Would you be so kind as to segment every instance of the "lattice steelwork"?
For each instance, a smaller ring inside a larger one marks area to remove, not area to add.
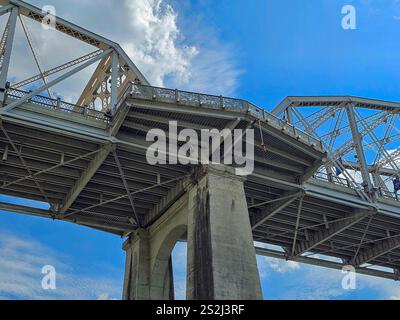
[[[400,121],[399,117],[400,105],[395,103],[354,97],[288,97],[272,112],[318,139],[321,139],[325,148],[329,153],[325,163],[316,174],[317,178],[325,179],[331,182],[352,187],[361,192],[366,199],[373,202],[375,196],[380,196],[398,199],[394,187],[394,182],[400,175]]]

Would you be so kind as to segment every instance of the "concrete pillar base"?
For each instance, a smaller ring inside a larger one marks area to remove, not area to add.
[[[197,300],[253,300],[262,299],[262,295],[250,222],[244,188],[244,178],[234,175],[234,169],[226,166],[203,166],[197,175],[196,182],[189,191],[188,243],[188,271],[187,298]]]
[[[188,184],[186,193],[178,200],[151,226],[145,230],[137,230],[124,245],[126,252],[126,269],[123,298],[130,300],[149,299],[166,300],[174,298],[171,253],[177,241],[187,234],[188,245],[187,298],[191,300],[249,300],[262,299],[262,295],[250,222],[244,188],[244,178],[235,175],[233,167],[213,166],[201,166]]]
[[[170,257],[168,264],[168,268],[160,279],[151,272],[150,246],[149,237],[149,231],[141,229],[124,244],[124,249],[126,252],[126,260],[123,296],[123,300],[148,300],[153,299],[174,300],[175,297],[174,292],[173,273],[172,260]],[[156,288],[160,290],[155,290]]]
[[[149,236],[147,230],[140,229],[125,242],[123,248],[126,252],[126,258],[125,273],[123,295],[123,300],[146,300],[150,299],[150,280],[149,257]]]

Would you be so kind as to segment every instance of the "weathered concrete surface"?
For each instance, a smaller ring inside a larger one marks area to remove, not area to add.
[[[233,169],[225,166],[206,166],[199,169],[193,178],[187,185],[187,192],[166,211],[161,218],[146,230],[139,230],[125,243],[124,248],[127,253],[126,271],[124,289],[124,299],[151,299],[164,300],[173,299],[173,277],[171,259],[171,253],[176,243],[187,234],[188,251],[187,298],[195,300],[204,299],[228,300],[261,299],[262,295],[251,228],[244,189],[244,179],[235,175]]]
[[[149,256],[149,236],[147,230],[140,229],[129,239],[125,243],[123,248],[126,252],[126,261],[123,294],[123,300],[148,300],[150,297],[149,293],[150,283]]]
[[[187,232],[187,197],[183,196],[156,222],[146,230],[139,230],[128,239],[123,246],[126,253],[126,264],[123,299],[128,300],[140,300],[144,299],[163,300],[174,300],[173,275],[171,257],[172,251],[175,245]]]
[[[262,299],[262,295],[256,258],[244,189],[244,179],[234,175],[233,169],[225,166],[205,166],[199,172],[195,183],[189,191],[188,244],[188,270],[187,299],[214,299],[221,300]]]

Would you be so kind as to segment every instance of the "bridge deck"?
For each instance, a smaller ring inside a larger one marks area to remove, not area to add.
[[[319,141],[246,101],[144,86],[133,86],[122,96],[117,113],[110,123],[102,113],[36,96],[22,106],[1,114],[0,152],[3,156],[0,168],[1,189],[3,194],[50,203],[49,211],[2,203],[1,209],[63,220],[125,236],[139,226],[147,226],[159,218],[168,207],[185,192],[183,183],[192,170],[192,166],[172,165],[148,165],[145,155],[149,143],[145,141],[146,132],[154,127],[168,131],[168,121],[178,121],[178,127],[198,130],[212,128],[247,128],[258,119],[256,130],[260,130],[255,143],[255,171],[246,181],[245,188],[255,241],[283,246],[286,250],[285,257],[292,259],[304,259],[304,255],[316,253],[338,258],[361,266],[371,264],[398,270],[400,265],[400,206],[392,194],[372,200],[361,191],[314,178],[326,155]],[[17,91],[10,91],[9,102],[19,97]],[[264,153],[260,139],[261,131],[268,151]],[[394,270],[384,274],[394,279],[398,276]],[[132,193],[132,200],[127,194],[127,190]],[[382,276],[378,270],[375,275]]]

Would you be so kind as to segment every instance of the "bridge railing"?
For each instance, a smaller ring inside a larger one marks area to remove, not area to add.
[[[324,150],[322,142],[311,135],[300,130],[291,124],[273,115],[261,108],[245,100],[226,97],[165,88],[141,85],[131,83],[126,89],[120,97],[116,107],[117,109],[125,100],[128,94],[135,95],[135,98],[149,100],[154,100],[167,103],[177,103],[188,106],[199,106],[212,109],[239,110],[245,111],[259,119],[272,124],[284,131],[286,131],[301,140],[308,142],[309,144]],[[57,99],[53,99],[45,96],[35,95],[29,101],[30,103],[51,109],[55,109],[74,114],[80,114],[88,118],[106,122],[110,120],[103,111],[99,111],[94,109],[73,104]],[[7,98],[18,99],[30,93],[19,89],[9,88],[6,92]]]
[[[336,185],[343,186],[348,188],[355,189],[362,191],[364,190],[363,184],[352,181],[350,182],[348,179],[340,177],[335,176],[331,176],[325,172],[321,171],[317,171],[315,175],[314,176],[315,179],[320,180],[326,181],[332,183]],[[382,188],[380,188],[376,190],[378,196],[389,199],[400,201],[400,197],[397,193],[386,190]]]
[[[29,102],[36,105],[50,109],[63,111],[68,113],[79,114],[90,119],[106,122],[108,120],[104,113],[104,112],[80,106],[63,101],[60,99],[54,99],[40,95],[36,95],[29,99]],[[7,98],[18,99],[30,93],[28,92],[12,88],[8,88],[6,92]]]
[[[235,110],[242,110],[247,112],[257,118],[273,124],[284,131],[292,134],[299,139],[309,143],[309,144],[324,150],[322,142],[311,135],[300,130],[289,123],[281,119],[245,100],[232,98],[221,96],[211,95],[165,88],[142,85],[132,83],[127,89],[135,98],[140,99],[156,101],[167,103],[181,104],[186,106],[201,107],[213,109]],[[125,93],[122,97],[126,97]]]

